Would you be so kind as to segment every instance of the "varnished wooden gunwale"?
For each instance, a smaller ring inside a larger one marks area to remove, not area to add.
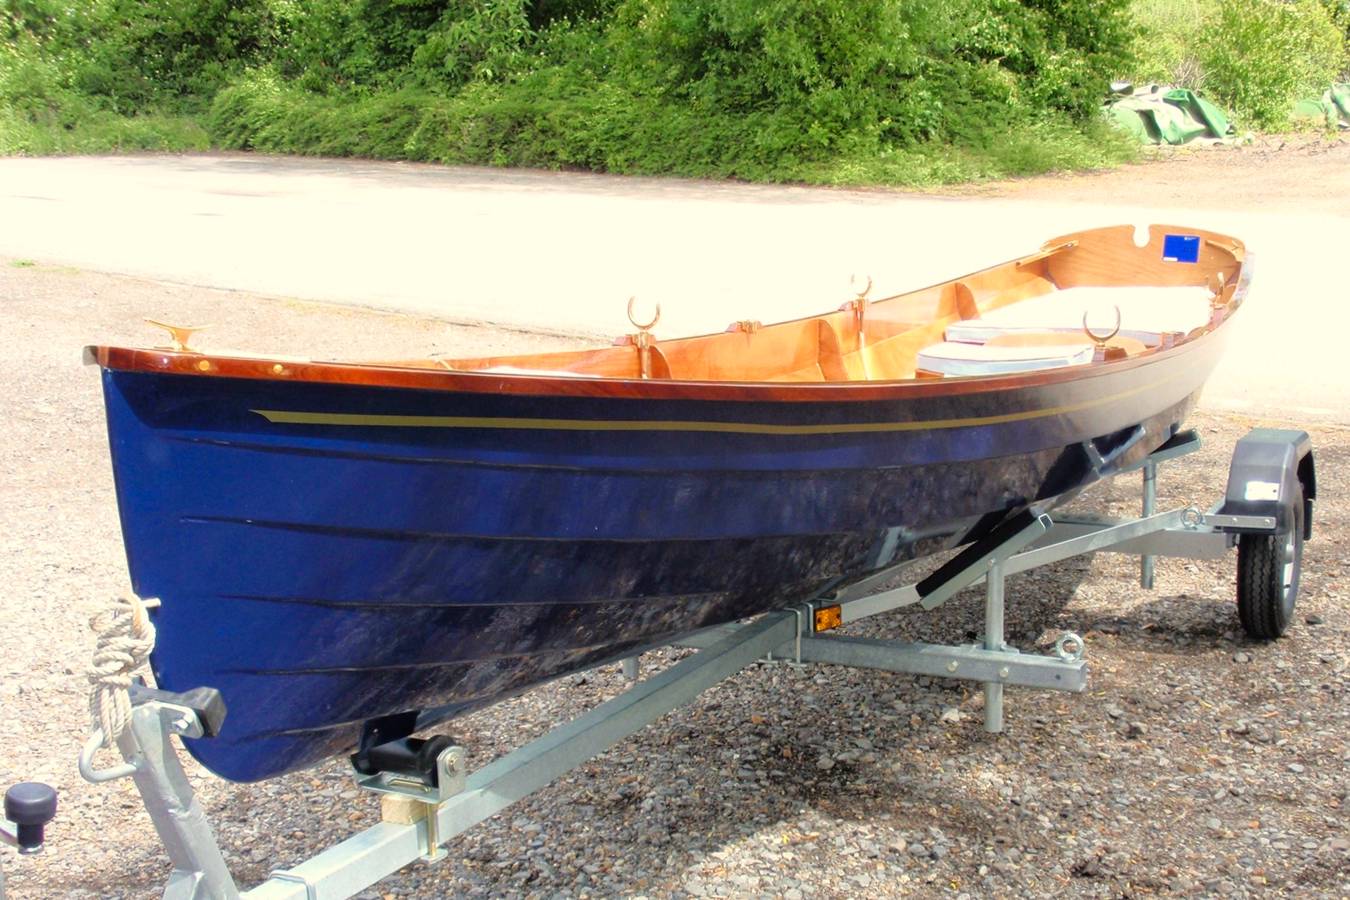
[[[1133,241],[1133,226],[1117,226],[1069,234],[1046,242],[1041,251],[946,282],[868,304],[862,346],[851,309],[763,327],[758,333],[736,332],[657,342],[661,375],[668,369],[672,379],[607,376],[606,354],[637,354],[634,347],[617,347],[527,356],[445,361],[445,367],[333,362],[300,361],[107,346],[88,347],[89,355],[103,368],[207,377],[398,387],[453,392],[548,396],[795,402],[840,402],[946,396],[1074,381],[1108,371],[1119,372],[1179,354],[1221,325],[1243,300],[1245,253],[1242,243],[1226,235],[1181,226],[1152,226],[1150,242],[1141,247]],[[936,337],[948,322],[970,317],[972,303],[989,310],[1038,293],[1038,281],[1060,288],[1086,284],[1140,284],[1140,270],[1149,272],[1149,284],[1223,284],[1211,322],[1169,347],[1153,349],[1126,358],[1077,367],[977,378],[913,378],[863,381],[868,371],[896,363],[885,354],[914,351]],[[741,379],[729,363],[716,362],[722,352],[728,360],[745,359],[745,346],[759,335],[774,336],[777,349],[791,349],[794,341],[815,341],[822,380],[790,380],[795,372],[811,378],[808,346],[778,376],[766,376],[764,368],[746,368]],[[1201,258],[1194,268],[1169,268],[1158,262],[1163,234],[1179,232],[1202,239]],[[501,365],[547,369],[588,363],[597,370],[573,376],[475,371]],[[681,379],[681,372],[693,367],[689,357],[702,351],[715,379]],[[926,323],[907,319],[907,308],[932,307]]]

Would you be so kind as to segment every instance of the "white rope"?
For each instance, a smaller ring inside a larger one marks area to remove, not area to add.
[[[90,710],[93,725],[101,730],[105,746],[110,746],[130,722],[131,708],[128,690],[133,681],[133,673],[145,663],[154,645],[155,629],[142,602],[134,596],[120,597],[108,608],[91,618],[90,627],[99,635],[88,677],[91,685]]]

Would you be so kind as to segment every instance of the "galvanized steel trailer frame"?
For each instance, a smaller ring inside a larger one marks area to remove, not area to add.
[[[1219,506],[1205,514],[1193,508],[1155,513],[1157,465],[1199,448],[1199,439],[1187,434],[1135,466],[1143,472],[1143,516],[1128,519],[1026,513],[969,547],[924,581],[876,593],[895,572],[885,572],[813,602],[691,634],[677,643],[697,652],[640,682],[637,657],[624,662],[624,671],[635,683],[622,694],[474,772],[465,772],[463,748],[449,747],[437,756],[435,778],[419,781],[391,773],[357,777],[360,785],[381,794],[383,821],[293,867],[274,871],[264,883],[243,893],[236,886],[172,744],[172,736],[202,736],[204,725],[192,707],[148,691],[133,708],[131,725],[117,740],[125,765],[96,770],[92,739],[79,760],[82,774],[92,782],[132,777],[173,866],[163,897],[172,900],[333,900],[353,895],[414,861],[444,856],[443,844],[756,662],[822,663],[976,681],[984,686],[986,731],[1003,730],[1003,689],[1010,686],[1077,692],[1086,687],[1087,673],[1083,639],[1070,633],[1059,638],[1054,655],[1022,654],[1004,642],[1004,582],[1008,576],[1085,553],[1114,552],[1140,555],[1142,586],[1152,587],[1154,556],[1218,558],[1234,547],[1238,533],[1274,532],[1278,516],[1225,514]],[[931,609],[979,581],[986,585],[984,634],[976,644],[956,646],[868,639],[828,634],[835,627],[912,604]]]

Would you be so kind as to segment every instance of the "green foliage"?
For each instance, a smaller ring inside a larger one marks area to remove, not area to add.
[[[1094,125],[1104,83],[1128,61],[1133,26],[1124,0],[549,0],[0,0],[0,34],[10,38],[0,57],[0,152],[34,152],[114,141],[177,141],[196,146],[202,132],[172,126],[199,119],[220,146],[275,151],[680,175],[852,183],[874,180],[924,183],[1106,162],[1122,153]]]
[[[101,109],[87,108],[82,115],[67,108],[65,117],[29,117],[0,103],[0,155],[94,154],[99,153],[147,151],[202,151],[211,147],[211,140],[205,130],[193,119],[179,115],[150,113],[126,116]]]
[[[1338,81],[1345,81],[1350,80],[1350,0],[1320,0],[1321,4],[1326,11],[1334,27],[1338,29],[1342,35],[1344,52],[1342,57]]]
[[[1129,0],[1106,2],[1102,0],[1022,0],[1023,4],[1034,12],[1037,29],[1045,35],[1046,44],[1038,64],[1037,93],[1033,96],[1052,107],[1068,109],[1084,117],[1100,108],[1104,85],[1132,63],[1132,44],[1138,28],[1130,15]]]
[[[1095,122],[1079,126],[1062,119],[1031,121],[985,132],[958,146],[932,141],[882,148],[867,140],[842,142],[834,154],[783,156],[773,113],[762,111],[745,116],[708,115],[679,104],[664,103],[605,85],[593,91],[576,91],[573,83],[550,70],[511,84],[476,84],[450,98],[413,88],[360,96],[325,96],[293,89],[272,74],[260,73],[221,92],[208,120],[213,133],[225,147],[273,152],[405,159],[443,163],[580,169],[635,174],[661,174],[834,184],[886,183],[934,185],[973,179],[1028,174],[1062,168],[1096,168],[1132,158],[1134,145]],[[769,135],[759,141],[745,138],[761,130]]]
[[[233,75],[263,60],[283,37],[284,24],[266,0],[85,0],[79,3],[56,0],[4,0],[0,7],[0,34],[19,55],[54,67],[62,86],[93,99],[100,106],[123,112],[141,111],[149,105],[198,100],[211,94]]]
[[[311,91],[324,92],[398,88],[413,85],[453,90],[477,79],[499,80],[525,67],[525,52],[534,35],[526,5],[519,0],[462,0],[448,3],[443,0],[315,0],[287,17],[288,39],[276,49],[275,58],[279,71]],[[560,17],[571,7],[562,6],[553,12]]]
[[[195,98],[212,94],[231,75],[264,60],[279,37],[279,23],[265,0],[107,0],[94,6],[93,28],[99,37],[89,45],[95,65],[85,69],[83,88],[94,95],[113,95],[132,75],[139,103],[160,99]]]
[[[1136,0],[1134,14],[1140,28],[1136,48],[1137,67],[1128,74],[1141,83],[1156,82],[1197,90],[1205,89],[1205,74],[1200,61],[1202,42],[1201,34],[1207,22],[1217,13],[1221,0]]]
[[[1158,81],[1204,91],[1235,114],[1239,123],[1251,128],[1284,128],[1296,97],[1321,93],[1349,63],[1350,0],[1135,0],[1134,12],[1141,28],[1137,54],[1138,64],[1130,74],[1137,82]]]
[[[0,30],[9,29],[9,39],[0,45],[0,154],[25,154],[103,152],[126,150],[205,149],[210,143],[203,128],[185,117],[148,111],[131,115],[123,115],[107,99],[81,92],[74,76],[81,70],[69,63],[70,51],[48,52],[35,33],[52,33],[57,27],[51,18],[39,17],[35,31],[15,29],[18,16],[0,17]],[[30,16],[33,10],[26,8],[21,11]]]
[[[865,176],[943,178],[928,171],[937,146],[963,145],[992,172],[1028,171],[1063,160],[1026,151],[1031,139],[1082,144],[1081,126],[1048,128],[1045,123],[1076,118],[1085,123],[1095,113],[1108,62],[1123,53],[1124,0],[1086,0],[1037,8],[1006,0],[840,3],[835,0],[628,0],[532,7],[504,4],[440,5],[438,16],[421,0],[406,0],[397,7],[398,28],[390,32],[388,7],[377,30],[374,0],[324,0],[291,25],[289,45],[275,66],[238,79],[218,94],[207,121],[212,132],[225,146],[281,151],[771,180],[849,180]],[[921,166],[896,166],[896,159],[924,159]],[[899,151],[922,145],[917,155]]]
[[[1304,92],[1322,92],[1333,80],[1345,63],[1345,37],[1334,23],[1328,9],[1316,0],[1224,0],[1217,12],[1201,31],[1201,61],[1209,90],[1240,117],[1258,128],[1278,128],[1287,126],[1294,101]]]
[[[530,28],[537,30],[542,30],[555,23],[576,23],[600,20],[612,12],[619,0],[536,0],[527,6]]]
[[[1345,61],[1345,66],[1350,67],[1350,0],[1320,0],[1321,5],[1325,8],[1332,22],[1342,33],[1347,43],[1347,57]],[[1342,70],[1343,74],[1350,70],[1349,68]]]

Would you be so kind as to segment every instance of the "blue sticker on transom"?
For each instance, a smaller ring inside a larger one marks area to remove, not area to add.
[[[1170,262],[1194,263],[1198,261],[1200,245],[1200,237],[1193,235],[1169,234],[1164,237],[1163,254],[1163,260]]]

